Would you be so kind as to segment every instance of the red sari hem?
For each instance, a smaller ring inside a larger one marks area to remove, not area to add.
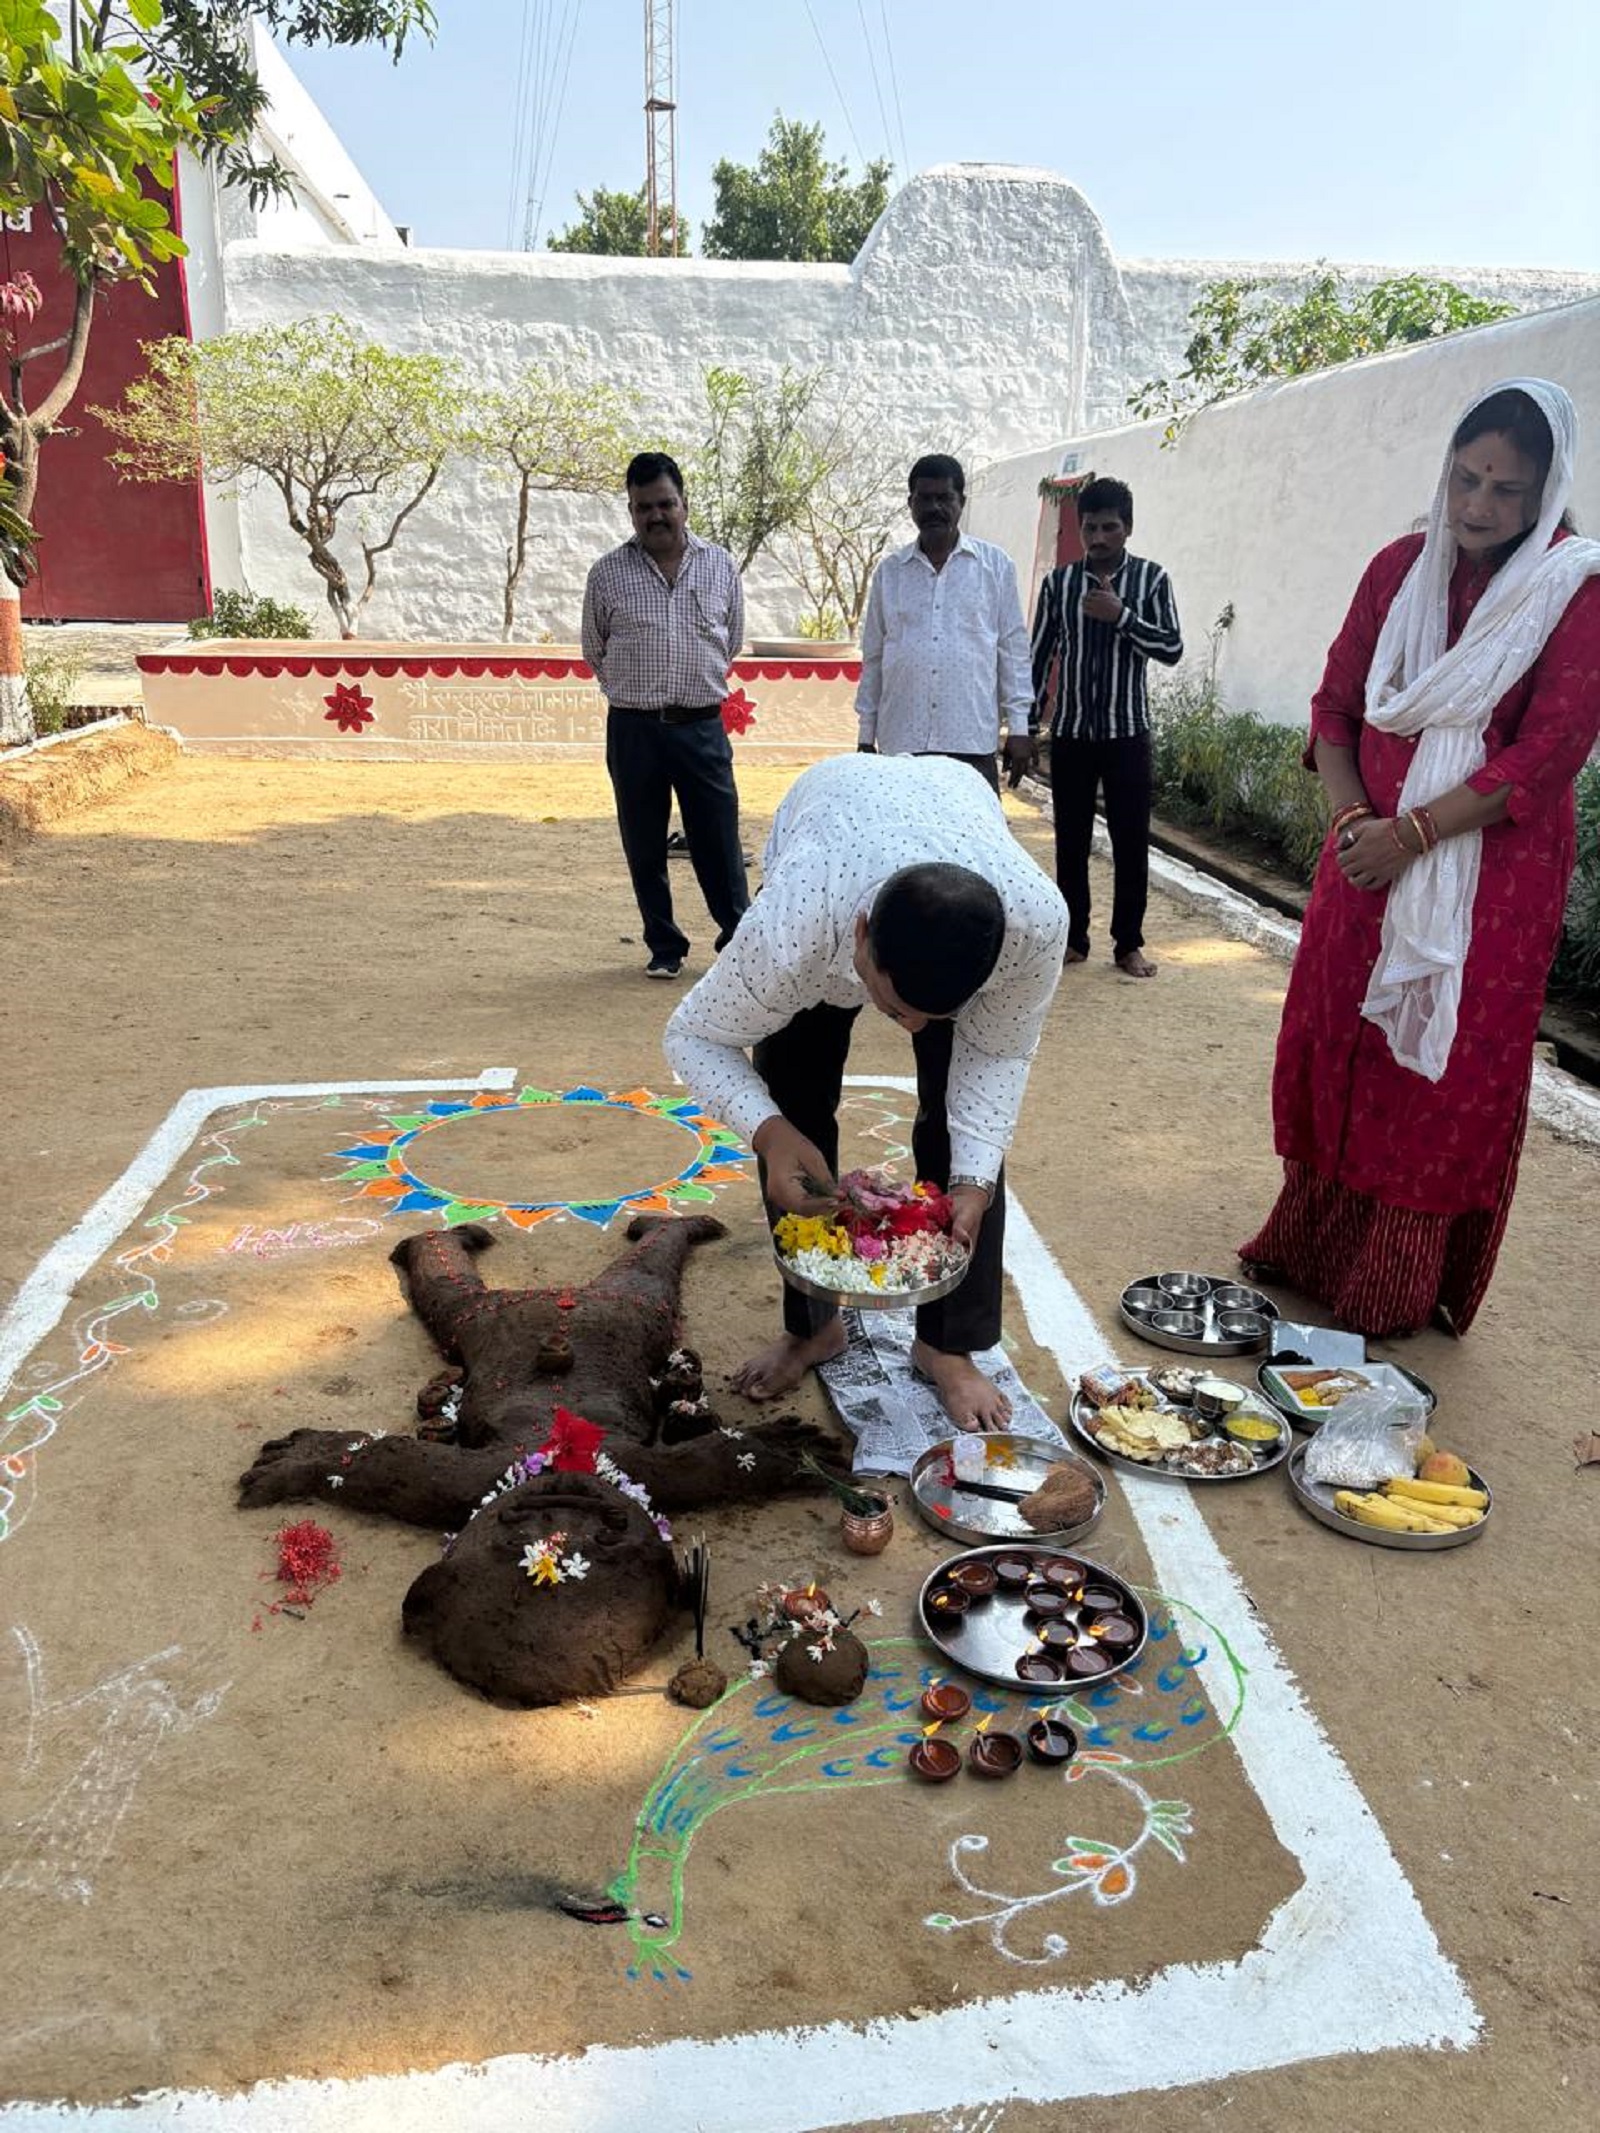
[[[1329,1308],[1348,1327],[1373,1339],[1409,1333],[1424,1327],[1442,1310],[1456,1333],[1464,1333],[1479,1311],[1493,1273],[1514,1193],[1516,1162],[1509,1166],[1497,1205],[1452,1216],[1389,1206],[1292,1160],[1285,1162],[1285,1184],[1263,1227],[1238,1252],[1243,1262],[1279,1273],[1284,1281]]]

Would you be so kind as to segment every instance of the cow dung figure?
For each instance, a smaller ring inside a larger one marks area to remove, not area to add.
[[[416,1578],[404,1600],[403,1625],[456,1677],[494,1697],[531,1706],[610,1691],[641,1661],[684,1600],[675,1555],[656,1525],[684,1511],[812,1486],[796,1455],[807,1449],[834,1465],[837,1450],[821,1432],[792,1418],[724,1431],[702,1396],[694,1354],[675,1345],[682,1270],[690,1248],[726,1233],[714,1218],[637,1217],[627,1230],[634,1247],[582,1288],[488,1289],[472,1260],[494,1240],[480,1224],[410,1236],[390,1255],[402,1270],[412,1306],[452,1366],[417,1396],[424,1429],[416,1438],[305,1430],[266,1443],[240,1483],[242,1507],[313,1498],[454,1533],[443,1558]],[[531,1476],[521,1462],[544,1450],[555,1462]]]

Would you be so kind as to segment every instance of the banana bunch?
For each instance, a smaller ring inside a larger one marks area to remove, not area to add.
[[[1416,1534],[1442,1534],[1474,1526],[1482,1521],[1489,1503],[1486,1492],[1468,1487],[1403,1479],[1383,1483],[1380,1491],[1363,1493],[1343,1489],[1335,1492],[1334,1502],[1337,1512],[1359,1523],[1396,1532]]]

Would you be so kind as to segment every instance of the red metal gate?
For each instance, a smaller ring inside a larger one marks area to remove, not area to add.
[[[40,536],[35,574],[22,594],[23,615],[31,619],[183,622],[210,610],[200,484],[192,481],[148,485],[119,481],[109,458],[114,443],[88,410],[92,405],[113,405],[142,367],[141,342],[189,332],[184,268],[180,259],[154,269],[154,296],[132,283],[110,284],[96,303],[84,379],[58,430],[44,441],[34,520]],[[52,341],[70,328],[75,287],[62,267],[58,242],[42,211],[0,221],[0,270],[6,278],[29,271],[45,296],[24,345]],[[29,365],[24,388],[36,402],[56,375],[56,358]]]

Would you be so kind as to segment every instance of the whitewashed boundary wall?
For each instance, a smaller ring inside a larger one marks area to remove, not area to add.
[[[1324,659],[1366,562],[1377,549],[1421,523],[1429,508],[1446,439],[1469,398],[1504,376],[1542,374],[1570,391],[1584,426],[1574,510],[1586,532],[1600,531],[1600,300],[1510,320],[1259,391],[1209,409],[1193,420],[1175,447],[1163,448],[1159,423],[1073,436],[1048,449],[989,465],[975,484],[968,528],[1008,548],[1026,585],[1033,583],[1040,514],[1039,481],[1065,464],[1128,481],[1135,498],[1134,551],[1155,557],[1170,570],[1186,638],[1188,671],[1204,673],[1212,656],[1207,630],[1230,603],[1236,619],[1218,644],[1217,681],[1226,703],[1277,722],[1302,723]]]
[[[1131,388],[1177,359],[1193,294],[1215,269],[1194,263],[1118,265],[1098,216],[1078,189],[1053,172],[1007,166],[950,164],[921,174],[899,190],[851,266],[644,260],[417,249],[386,243],[287,242],[271,231],[227,244],[221,269],[227,327],[239,328],[338,311],[392,346],[456,354],[487,380],[504,380],[529,363],[579,362],[640,394],[643,435],[695,438],[701,418],[700,370],[718,363],[770,378],[782,368],[826,368],[908,452],[953,449],[975,466],[1048,438],[1117,424]],[[454,464],[404,532],[362,628],[383,636],[469,638],[497,636],[509,498],[473,469]],[[536,503],[534,552],[519,604],[519,637],[573,638],[588,563],[628,531],[622,502],[553,497]],[[249,493],[210,509],[213,554],[234,560],[252,588],[317,609],[322,592],[268,493]],[[785,570],[763,557],[750,576],[751,631],[787,632],[806,602]],[[1467,285],[1529,305],[1600,290],[1600,278],[1458,273]]]

